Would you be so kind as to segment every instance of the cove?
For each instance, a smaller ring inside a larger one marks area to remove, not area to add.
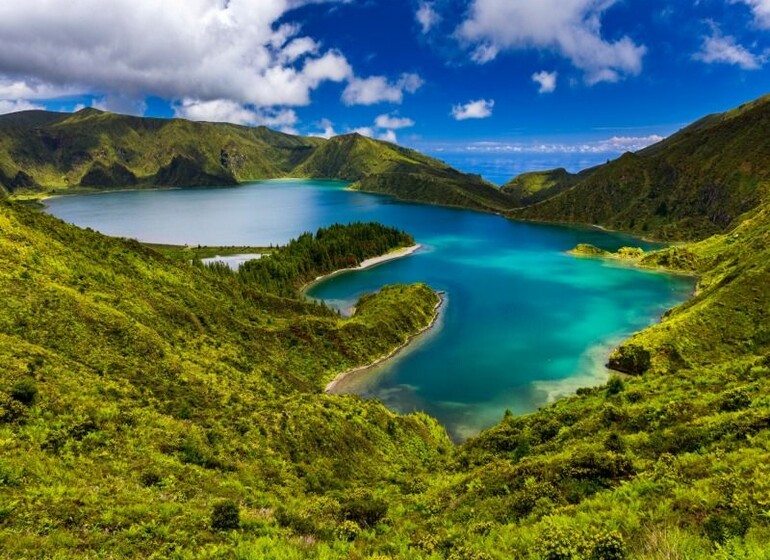
[[[597,385],[608,378],[604,364],[611,348],[632,333],[658,320],[663,312],[691,296],[693,279],[633,269],[618,263],[572,257],[564,253],[579,243],[589,243],[611,251],[623,246],[655,247],[629,236],[587,228],[523,223],[472,211],[399,202],[394,199],[346,190],[344,183],[326,181],[282,180],[253,183],[232,188],[207,188],[160,191],[124,191],[47,199],[47,211],[63,220],[108,234],[159,243],[263,246],[282,244],[302,233],[335,223],[375,221],[407,230],[424,247],[414,255],[365,270],[337,275],[313,286],[307,293],[342,310],[349,309],[361,295],[394,283],[424,282],[447,294],[438,325],[389,362],[344,379],[335,390],[379,399],[398,412],[424,411],[440,420],[458,442],[499,421],[507,408],[517,414],[530,412],[583,386]]]

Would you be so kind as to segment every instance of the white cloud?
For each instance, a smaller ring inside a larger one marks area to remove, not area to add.
[[[396,144],[398,143],[397,134],[392,130],[388,130],[378,135],[378,139],[388,142]]]
[[[323,118],[319,124],[322,131],[309,134],[312,136],[328,139],[338,135],[334,128],[333,123],[329,119]]]
[[[749,6],[754,16],[755,24],[759,27],[765,29],[770,29],[770,0],[730,0],[731,4],[741,3]]]
[[[551,50],[570,60],[572,64],[585,73],[585,81],[590,84],[606,81],[617,81],[625,75],[635,75],[640,73],[646,48],[636,44],[627,36],[614,41],[604,40],[601,31],[601,18],[605,11],[615,4],[616,0],[479,0],[473,0],[468,19],[461,24],[457,31],[458,37],[475,47],[471,57],[477,64],[492,61],[502,50],[539,49]]]
[[[45,108],[41,106],[24,100],[0,100],[0,114],[14,113],[15,112],[30,110],[40,110]]]
[[[424,34],[429,32],[433,27],[441,21],[441,16],[436,12],[432,3],[430,2],[421,2],[415,15],[416,19],[420,24]]]
[[[373,138],[375,136],[375,132],[373,128],[371,127],[357,127],[359,128],[355,128],[351,131],[354,133],[357,133],[361,135],[369,138]]]
[[[494,100],[487,100],[481,99],[476,101],[472,101],[465,104],[455,105],[452,110],[452,116],[458,121],[470,119],[483,119],[491,116],[494,105]]]
[[[554,92],[556,88],[558,73],[554,71],[555,72],[540,71],[532,75],[532,80],[539,84],[539,92],[541,94]]]
[[[364,79],[356,78],[351,79],[342,96],[343,102],[347,105],[371,105],[384,102],[400,104],[403,100],[404,93],[414,93],[425,83],[418,74],[408,73],[403,75],[395,82],[389,82],[384,76],[376,76]]]
[[[394,115],[382,114],[375,118],[375,124],[378,128],[395,130],[414,126],[415,122],[411,119]]]
[[[628,152],[634,152],[666,139],[658,134],[640,137],[617,136],[602,140],[591,142],[569,144],[565,143],[512,143],[490,142],[478,142],[465,147],[465,151],[489,153],[529,153],[552,154],[578,154],[582,153],[595,154],[608,154]]]
[[[292,109],[276,109],[248,108],[238,103],[228,100],[222,100],[202,101],[190,99],[184,99],[174,107],[176,116],[182,118],[198,121],[225,122],[242,125],[262,125],[294,133],[292,126],[298,122],[298,117]]]
[[[0,99],[21,99],[30,100],[53,99],[76,94],[81,92],[77,88],[67,87],[55,87],[49,84],[43,83],[33,80],[20,80],[2,79],[0,76]]]
[[[204,102],[222,100],[258,107],[308,105],[312,91],[325,81],[341,82],[352,78],[352,71],[345,57],[336,51],[323,51],[313,38],[301,36],[299,26],[279,23],[290,10],[318,0],[259,0],[111,0],[106,10],[103,0],[71,0],[65,9],[57,9],[52,0],[26,0],[22,2],[0,2],[0,88],[20,90],[13,97],[17,99],[39,99],[56,96],[62,91],[95,93],[104,96],[104,105],[137,108],[137,103],[150,94],[173,100],[194,99]]]
[[[761,68],[765,58],[752,53],[744,47],[737,43],[736,39],[731,36],[722,34],[716,24],[712,24],[712,34],[704,37],[700,51],[694,55],[695,59],[708,64],[717,63],[736,65],[745,70],[755,70]]]

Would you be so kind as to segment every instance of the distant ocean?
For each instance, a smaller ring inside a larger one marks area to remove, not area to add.
[[[479,174],[489,181],[497,185],[502,185],[523,172],[547,170],[562,167],[571,172],[575,172],[604,163],[621,155],[620,153],[557,153],[553,154],[531,153],[502,154],[496,153],[476,153],[425,150],[428,154],[466,173]]]

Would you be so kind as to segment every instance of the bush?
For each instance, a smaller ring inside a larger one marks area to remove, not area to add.
[[[719,404],[720,410],[724,412],[731,412],[745,409],[751,405],[751,399],[747,391],[742,388],[726,391],[720,399]]]
[[[211,529],[218,531],[222,531],[238,529],[240,526],[240,508],[238,504],[231,500],[224,500],[214,505],[211,516]]]
[[[354,541],[361,533],[361,529],[358,524],[353,521],[347,520],[339,524],[335,532],[337,539],[350,542]]]
[[[10,396],[15,400],[25,405],[30,406],[33,404],[38,394],[38,389],[34,380],[30,378],[25,378],[15,383],[10,392]]]
[[[623,560],[626,556],[624,541],[619,533],[615,532],[606,532],[594,537],[593,547],[591,555],[591,560]]]
[[[720,512],[711,515],[707,518],[704,524],[704,529],[707,536],[714,542],[722,544],[734,537],[742,538],[746,533],[749,527],[749,523],[745,516],[738,515],[732,512]]]
[[[625,385],[622,379],[618,376],[612,376],[606,385],[606,391],[607,395],[616,395],[620,393],[625,389]]]
[[[367,528],[374,527],[387,514],[388,506],[384,500],[376,498],[365,492],[356,492],[352,497],[342,504],[342,514],[345,519],[357,523],[360,527]]]
[[[652,364],[652,358],[650,352],[641,346],[634,344],[629,344],[620,347],[610,356],[609,367],[618,371],[634,375],[639,375],[643,374],[649,370]]]

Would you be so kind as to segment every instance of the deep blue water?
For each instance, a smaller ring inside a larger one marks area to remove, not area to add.
[[[519,223],[483,213],[398,202],[386,197],[347,191],[342,183],[286,180],[257,183],[234,188],[128,192],[55,198],[47,202],[49,212],[69,222],[111,234],[155,242],[212,245],[267,245],[284,243],[303,232],[337,222],[376,221],[407,230],[425,247],[414,255],[364,271],[341,274],[315,286],[308,295],[326,300],[342,309],[350,308],[360,295],[392,283],[424,282],[446,293],[447,302],[437,327],[392,361],[347,380],[340,389],[378,398],[397,411],[424,410],[442,421],[457,439],[463,439],[500,420],[506,408],[524,414],[580,387],[605,382],[608,372],[602,367],[613,344],[657,320],[665,310],[688,298],[693,288],[691,279],[635,270],[618,264],[569,256],[564,252],[579,243],[591,243],[611,251],[625,245],[650,246],[633,238],[592,229]]]

